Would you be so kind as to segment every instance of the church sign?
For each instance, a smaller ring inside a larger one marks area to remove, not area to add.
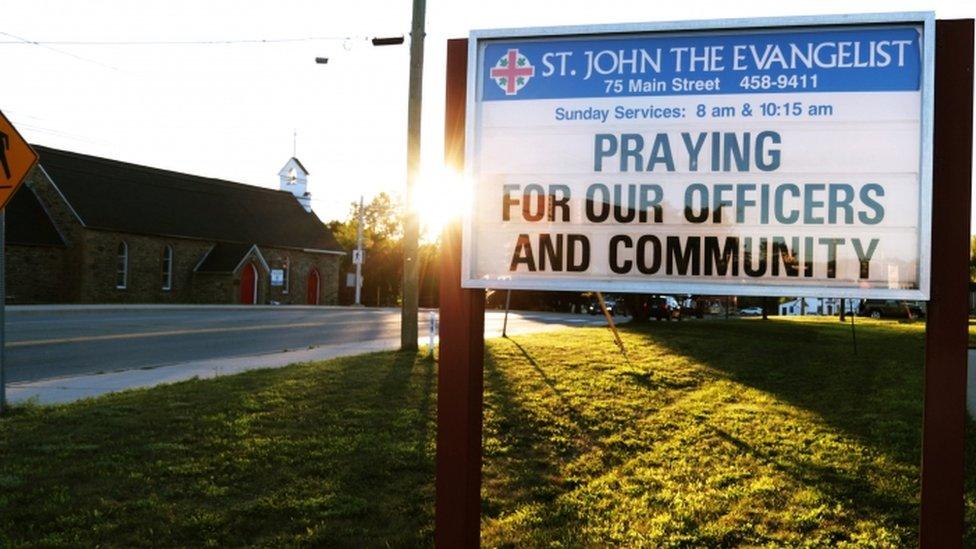
[[[887,14],[881,15],[715,22],[706,26],[670,24],[476,31],[469,42],[466,166],[473,182],[474,204],[465,226],[462,286],[473,288],[928,299],[929,290],[934,22],[931,14]]]

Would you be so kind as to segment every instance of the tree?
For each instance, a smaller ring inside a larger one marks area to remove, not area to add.
[[[392,197],[386,193],[380,193],[363,207],[363,246],[365,253],[365,261],[363,267],[362,301],[364,305],[381,306],[396,306],[399,302],[401,293],[402,273],[402,207],[398,198]],[[347,250],[354,250],[357,245],[358,203],[351,203],[349,218],[345,221],[332,221],[328,225],[339,243]],[[349,272],[353,270],[350,254],[345,257],[342,263],[342,272]]]
[[[363,274],[362,303],[369,306],[395,306],[400,304],[402,295],[403,233],[402,205],[399,197],[381,193],[363,206],[363,244],[365,255]],[[435,242],[420,244],[418,258],[420,265],[420,307],[436,307],[438,302],[439,245]],[[343,248],[350,251],[357,247],[358,203],[351,203],[348,217],[345,221],[333,220],[327,225]],[[350,253],[342,261],[341,272],[346,273],[354,271]],[[353,303],[352,291],[345,287],[340,294],[343,303]],[[340,278],[345,281],[344,273]]]
[[[969,269],[970,279],[971,282],[976,282],[976,234],[971,237],[971,248]]]

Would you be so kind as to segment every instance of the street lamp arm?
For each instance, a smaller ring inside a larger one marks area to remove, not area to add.
[[[405,40],[403,35],[395,37],[374,37],[371,41],[374,46],[378,46],[399,45],[403,44]]]

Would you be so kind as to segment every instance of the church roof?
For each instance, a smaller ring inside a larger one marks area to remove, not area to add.
[[[258,248],[252,244],[219,242],[215,244],[194,270],[201,273],[234,273],[244,260],[253,250],[255,255],[267,271],[267,265]]]
[[[307,212],[291,193],[227,181],[159,169],[35,145],[40,163],[85,225],[90,228],[142,234],[184,237],[281,247],[344,252],[330,231],[313,212]]]
[[[308,171],[297,157],[291,157],[291,160],[294,160],[295,162],[301,170],[305,172],[306,175],[310,175],[310,172]]]
[[[6,207],[6,243],[16,245],[65,247],[65,242],[32,189],[25,184],[14,195]]]
[[[289,175],[289,172],[292,167],[296,167],[306,176],[310,174],[298,158],[293,156],[289,158],[289,159],[278,173],[281,176],[285,176]]]

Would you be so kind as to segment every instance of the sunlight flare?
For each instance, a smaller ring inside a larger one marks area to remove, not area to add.
[[[425,168],[418,179],[414,199],[414,206],[420,221],[423,242],[436,242],[445,226],[452,221],[463,218],[469,212],[470,198],[470,183],[463,175],[443,165]]]

